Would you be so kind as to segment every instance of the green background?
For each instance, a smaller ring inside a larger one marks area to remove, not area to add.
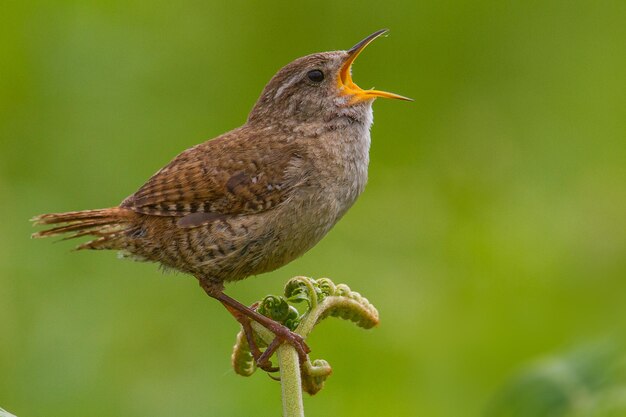
[[[219,304],[205,296],[192,277],[161,273],[155,265],[116,260],[113,252],[71,253],[74,242],[31,241],[29,218],[39,213],[116,206],[179,151],[241,125],[265,83],[284,64],[307,53],[348,48],[372,31],[389,26],[390,35],[373,43],[354,65],[355,82],[413,97],[415,102],[376,101],[369,185],[357,204],[323,241],[302,258],[277,271],[230,286],[227,292],[246,303],[279,290],[293,275],[326,276],[357,289],[380,309],[381,325],[368,332],[340,320],[326,320],[309,339],[313,357],[327,359],[335,370],[322,393],[304,400],[309,416],[481,416],[511,377],[534,361],[601,339],[622,346],[626,328],[626,3],[581,1],[407,1],[228,2],[158,1],[4,1],[0,24],[0,406],[19,416],[267,416],[280,414],[280,385],[260,373],[246,379],[233,374],[228,361],[238,326]]]

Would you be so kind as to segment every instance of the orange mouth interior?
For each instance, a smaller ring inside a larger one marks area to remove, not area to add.
[[[411,99],[403,96],[388,92],[371,89],[365,91],[352,81],[351,68],[352,64],[361,52],[366,47],[376,38],[388,31],[384,29],[374,33],[361,41],[348,51],[348,56],[340,69],[337,82],[339,89],[343,95],[348,95],[352,96],[350,104],[373,99],[379,97],[397,99],[407,101],[414,101]]]

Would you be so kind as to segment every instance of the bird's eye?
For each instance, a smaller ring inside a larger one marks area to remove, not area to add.
[[[312,70],[307,73],[307,75],[308,79],[314,82],[318,83],[324,80],[324,73],[320,70],[315,69],[317,70]]]

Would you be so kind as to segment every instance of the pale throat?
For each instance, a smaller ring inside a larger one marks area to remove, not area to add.
[[[369,152],[371,143],[370,128],[373,121],[373,114],[371,104],[366,106],[361,106],[357,109],[350,109],[349,116],[344,115],[335,120],[340,124],[346,123],[335,131],[337,140],[336,146],[341,149],[337,150],[344,155],[343,164],[344,171],[342,180],[345,181],[344,195],[341,197],[344,199],[346,206],[341,215],[355,202],[357,198],[363,191],[366,185],[368,178]]]

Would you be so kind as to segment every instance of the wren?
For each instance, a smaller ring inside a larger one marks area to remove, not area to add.
[[[207,294],[220,301],[243,326],[258,364],[262,369],[272,369],[268,359],[281,342],[291,343],[304,361],[309,350],[302,338],[288,329],[224,294],[224,283],[275,270],[302,255],[320,241],[353,204],[367,183],[373,101],[378,97],[411,100],[405,97],[379,90],[363,90],[352,81],[351,65],[364,47],[388,30],[379,30],[361,41],[349,50],[318,53],[299,58],[280,69],[265,87],[243,126],[186,150],[157,172],[137,191],[116,207],[101,209],[38,215],[33,220],[35,224],[55,227],[33,234],[37,238],[69,234],[67,238],[89,236],[93,239],[79,245],[77,249],[111,249],[137,260],[157,262],[166,267],[194,275]],[[253,342],[249,320],[255,320],[275,334],[277,339],[261,354]]]

